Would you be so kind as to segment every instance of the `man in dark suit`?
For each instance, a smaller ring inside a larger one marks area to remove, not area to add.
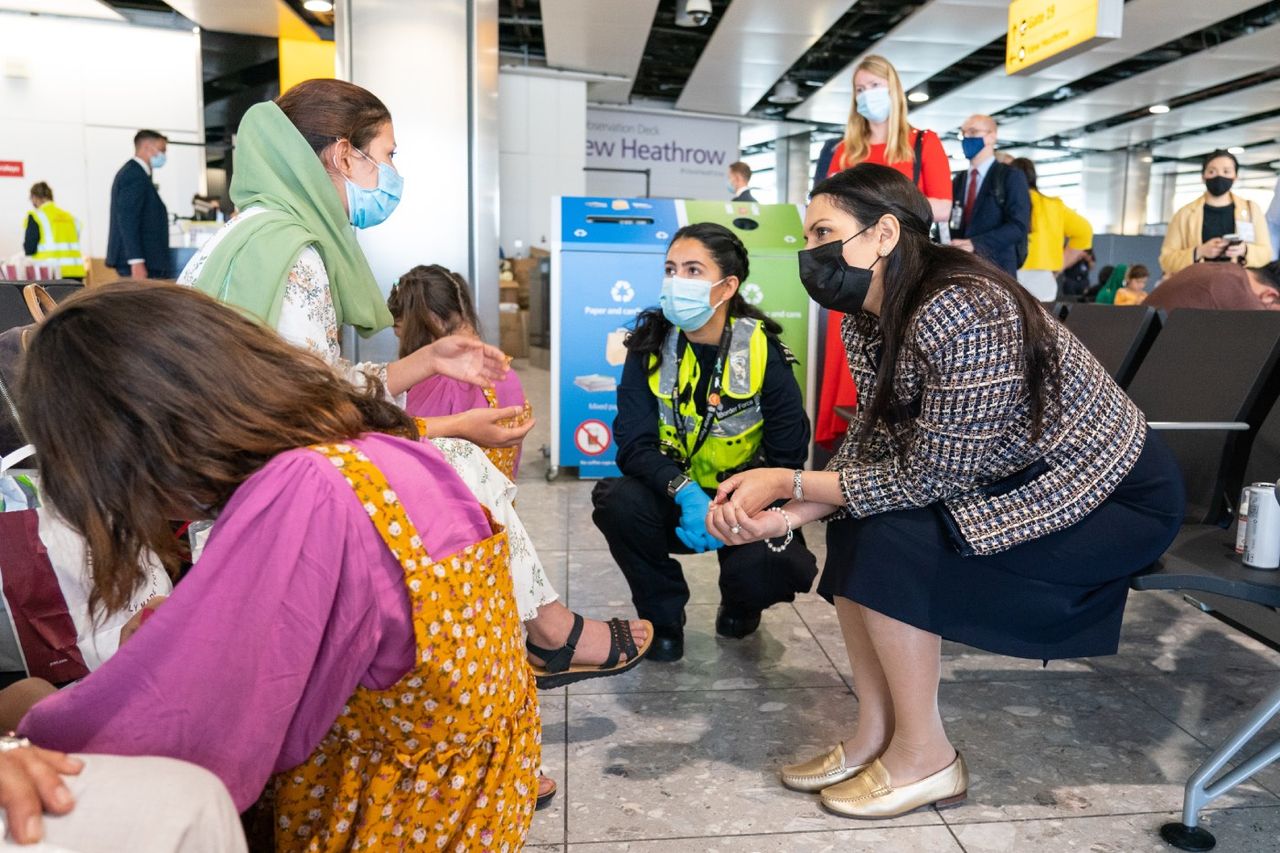
[[[123,165],[114,178],[111,193],[110,220],[106,264],[114,268],[122,277],[145,278],[172,278],[175,272],[170,267],[168,212],[152,180],[154,170],[163,167],[166,158],[167,138],[152,130],[141,130],[134,136],[135,156]]]
[[[976,253],[1015,277],[1026,255],[1031,213],[1031,202],[1026,178],[1021,172],[995,160],[995,149],[997,138],[995,119],[981,114],[968,117],[961,130],[964,153],[970,162],[969,169],[953,176],[953,198],[959,209],[958,223],[954,208],[951,225],[951,245]]]
[[[730,190],[734,193],[732,201],[752,202],[756,201],[749,188],[752,170],[746,163],[739,161],[728,166],[728,182]]]

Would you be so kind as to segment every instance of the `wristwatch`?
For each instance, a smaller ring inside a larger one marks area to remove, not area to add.
[[[793,480],[793,497],[798,502],[804,502],[804,496],[802,480],[803,470],[799,469],[794,471]]]
[[[32,747],[31,741],[24,737],[18,737],[15,732],[10,732],[0,738],[0,752],[5,752],[21,748]]]
[[[674,499],[677,492],[682,488],[693,481],[686,475],[681,473],[668,482],[666,489],[668,496]]]

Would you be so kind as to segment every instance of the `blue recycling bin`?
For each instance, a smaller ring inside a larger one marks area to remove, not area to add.
[[[617,476],[612,425],[617,410],[616,391],[626,354],[622,339],[640,311],[658,304],[666,247],[681,223],[681,212],[675,200],[562,197],[553,200],[551,311],[552,435],[550,478],[562,467],[576,468],[581,478]]]

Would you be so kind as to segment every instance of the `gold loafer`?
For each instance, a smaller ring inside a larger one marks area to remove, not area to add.
[[[823,789],[821,796],[822,805],[834,813],[854,818],[887,818],[899,816],[924,806],[933,805],[939,808],[957,804],[965,799],[969,782],[967,767],[958,751],[955,760],[945,768],[919,781],[895,788],[888,772],[879,759],[872,762],[864,771],[848,781]]]
[[[807,793],[817,792],[836,784],[852,778],[866,768],[866,764],[851,766],[846,765],[843,746],[840,742],[830,752],[804,762],[783,767],[780,773],[781,780],[786,788]]]

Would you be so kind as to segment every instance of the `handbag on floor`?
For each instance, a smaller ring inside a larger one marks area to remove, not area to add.
[[[140,582],[128,607],[114,614],[90,613],[89,599],[92,586],[89,555],[83,538],[50,508],[40,504],[38,478],[34,472],[21,472],[15,467],[33,454],[30,445],[0,459],[0,603],[6,618],[0,622],[0,671],[22,671],[60,685],[84,677],[117,651],[121,627],[152,597],[171,593],[173,583],[156,560],[144,557]]]

